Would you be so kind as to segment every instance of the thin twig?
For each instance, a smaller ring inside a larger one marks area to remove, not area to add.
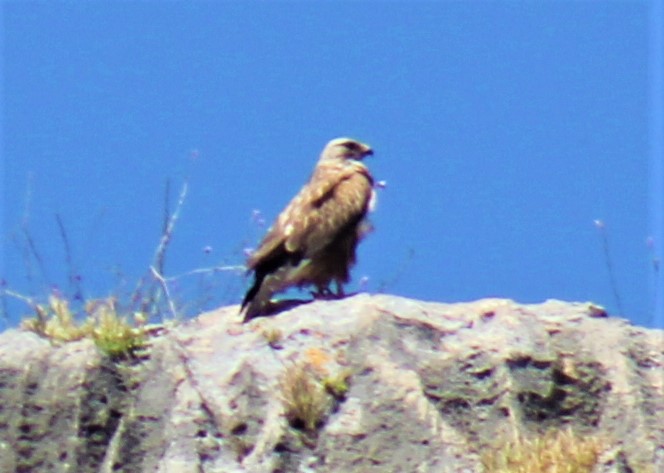
[[[22,230],[25,241],[27,244],[27,255],[26,262],[30,256],[35,260],[39,269],[43,281],[48,281],[46,269],[43,259],[40,254],[38,250],[35,242],[26,223],[25,225],[22,225]]]
[[[177,319],[177,313],[175,305],[170,295],[170,293],[166,279],[153,267],[155,266],[150,266],[150,269],[155,279],[159,282],[166,297],[170,312],[174,319]]]
[[[196,269],[174,276],[163,278],[167,281],[174,281],[181,278],[200,274],[204,274],[215,273],[225,271],[233,272],[232,271],[242,272],[246,271],[246,266],[242,265],[230,265],[228,266],[219,266],[207,268],[200,268]]]
[[[12,297],[25,303],[31,307],[31,308],[35,308],[37,305],[31,297],[25,296],[12,290],[8,289],[4,289],[2,292],[7,295]]]
[[[61,238],[64,246],[65,254],[65,261],[67,265],[70,289],[73,293],[72,300],[83,300],[83,296],[79,278],[74,266],[70,242],[62,219],[58,212],[55,215]]]
[[[624,315],[624,313],[616,279],[610,252],[608,238],[608,234],[604,222],[600,220],[595,220],[594,222],[599,231],[602,238],[603,248],[607,270],[609,274],[610,284],[619,314]]]
[[[165,255],[166,250],[171,240],[174,228],[177,221],[187,195],[188,187],[187,180],[183,184],[175,210],[168,219],[163,230],[161,239],[156,251],[153,262],[153,266],[158,270],[159,274],[163,274]]]
[[[170,201],[169,197],[170,191],[170,180],[166,181],[164,204],[165,206],[164,221],[160,241],[155,251],[151,272],[157,271],[161,279],[165,281],[162,275],[164,270],[165,262],[165,253],[172,237],[175,224],[179,216],[180,212],[185,200],[188,188],[188,184],[186,179],[182,187],[175,211],[170,216]],[[140,279],[131,297],[131,301],[145,301],[146,299],[140,296],[148,281],[147,276]],[[150,314],[154,312],[158,311],[159,291],[152,288],[148,292],[149,295],[147,299],[152,307],[149,311]]]
[[[34,311],[38,318],[39,322],[43,324],[46,323],[46,317],[44,312],[34,300],[33,298],[21,294],[9,289],[3,289],[3,294],[14,298],[23,302],[27,305]]]
[[[652,318],[651,322],[655,327],[658,322],[658,311],[660,308],[660,300],[659,302],[661,288],[659,283],[660,279],[660,260],[658,255],[654,237],[647,237],[646,243],[650,253],[653,272],[652,276],[654,281],[652,302],[653,306]]]
[[[162,235],[166,234],[168,230],[168,227],[171,216],[170,211],[170,203],[171,183],[168,177],[165,184],[164,195],[164,206],[163,210],[162,231]],[[163,272],[163,266],[162,268],[158,268],[160,272]]]
[[[46,270],[43,260],[37,248],[37,246],[30,232],[29,226],[31,207],[33,192],[33,176],[30,172],[27,178],[24,210],[20,226],[23,237],[26,244],[23,248],[24,262],[26,267],[27,277],[29,284],[34,285],[31,258],[33,258],[36,262],[43,281],[48,281]]]

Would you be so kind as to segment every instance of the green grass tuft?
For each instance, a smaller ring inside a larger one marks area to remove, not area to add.
[[[56,343],[64,343],[76,341],[88,338],[94,341],[97,347],[107,356],[114,359],[132,357],[137,351],[145,346],[147,336],[142,323],[143,318],[138,314],[134,314],[134,320],[139,323],[132,324],[117,312],[117,307],[113,298],[102,300],[90,300],[85,305],[85,320],[78,322],[69,307],[68,301],[52,294],[48,303],[35,306],[36,317],[24,320],[21,325],[22,329],[31,331]]]

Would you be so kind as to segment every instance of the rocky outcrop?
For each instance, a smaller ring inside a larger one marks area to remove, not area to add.
[[[495,446],[497,441],[518,432],[535,432],[569,425],[582,434],[605,437],[606,447],[597,471],[664,471],[664,332],[631,326],[627,321],[609,317],[595,305],[552,301],[529,306],[495,299],[455,304],[429,303],[391,296],[363,294],[337,301],[318,301],[241,325],[237,306],[223,308],[165,329],[151,338],[148,350],[139,360],[119,361],[103,356],[90,340],[56,346],[32,333],[12,329],[0,334],[0,472],[274,472],[481,472],[480,453]],[[293,413],[292,402],[317,404],[307,411]],[[293,401],[293,388],[311,392],[309,398]]]

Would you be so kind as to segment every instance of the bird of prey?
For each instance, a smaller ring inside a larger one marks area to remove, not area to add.
[[[308,182],[281,213],[267,233],[256,251],[248,257],[246,264],[247,270],[254,273],[253,284],[244,297],[240,311],[244,311],[244,323],[257,316],[266,314],[272,307],[270,300],[273,294],[291,287],[315,286],[314,297],[343,297],[343,284],[350,280],[350,269],[356,261],[356,248],[360,240],[371,229],[366,217],[374,201],[373,179],[362,159],[374,153],[368,145],[349,138],[336,138],[326,145]],[[333,281],[336,285],[336,293],[332,292],[330,286]]]

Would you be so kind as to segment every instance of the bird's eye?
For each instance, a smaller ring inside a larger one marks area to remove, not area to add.
[[[358,148],[357,144],[353,142],[347,142],[349,143],[345,143],[345,147],[350,150],[353,151],[357,150]]]

